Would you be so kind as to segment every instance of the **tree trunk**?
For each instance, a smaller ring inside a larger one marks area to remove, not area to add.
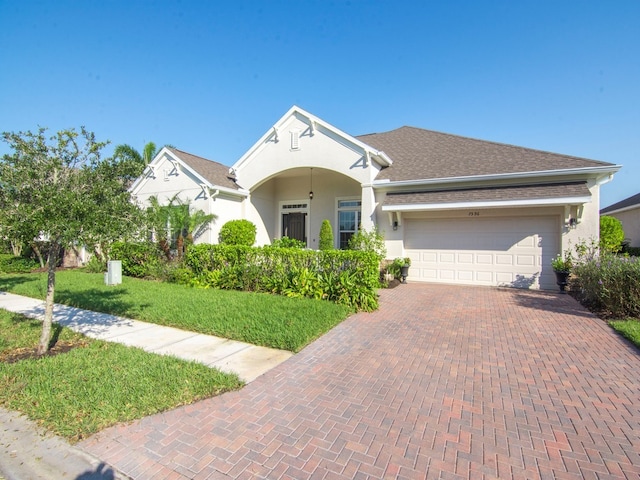
[[[22,252],[22,242],[19,240],[11,240],[10,242],[13,255],[17,257],[21,256]]]
[[[49,345],[51,338],[51,334],[53,318],[54,295],[55,287],[55,270],[59,259],[59,255],[61,248],[58,242],[53,241],[51,244],[48,256],[48,270],[47,291],[45,303],[45,312],[43,322],[42,331],[38,347],[37,354],[40,356],[45,354],[49,349]]]
[[[40,249],[37,244],[37,242],[33,242],[32,244],[32,248],[36,255],[40,264],[41,268],[45,268],[45,263]]]

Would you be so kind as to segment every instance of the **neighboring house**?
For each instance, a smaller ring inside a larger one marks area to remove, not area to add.
[[[257,225],[257,244],[267,244],[284,235],[304,241],[309,248],[317,248],[321,222],[327,218],[332,224],[336,247],[343,248],[359,226],[368,230],[376,226],[385,238],[388,258],[411,257],[410,280],[420,281],[534,288],[556,288],[550,261],[578,240],[599,237],[599,186],[611,180],[619,165],[435,132],[407,126],[385,133],[351,136],[295,105],[230,168],[171,148],[163,148],[132,187],[132,193],[143,203],[151,194],[166,199],[178,192],[195,201],[195,207],[218,215],[218,219],[200,241],[216,243],[219,229],[228,219],[248,219]]]
[[[600,211],[600,215],[606,215],[614,217],[621,221],[625,234],[625,238],[630,242],[629,246],[634,247],[640,247],[640,193],[630,197],[605,208]]]

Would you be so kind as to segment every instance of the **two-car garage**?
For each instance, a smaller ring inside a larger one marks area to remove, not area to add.
[[[411,260],[409,280],[447,283],[551,289],[555,287],[555,277],[551,268],[551,260],[561,251],[559,245],[561,222],[559,215],[501,216],[487,216],[486,211],[461,212],[457,217],[428,216],[417,218],[407,218],[404,227],[404,245],[406,254]]]

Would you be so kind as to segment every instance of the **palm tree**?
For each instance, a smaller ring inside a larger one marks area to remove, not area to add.
[[[147,142],[143,149],[142,154],[133,147],[127,144],[121,144],[116,146],[114,150],[114,158],[123,162],[130,162],[134,172],[133,177],[134,179],[141,175],[145,168],[153,159],[157,153],[157,149],[154,142]]]
[[[155,195],[149,198],[150,206],[148,210],[148,221],[150,228],[154,231],[160,247],[169,260],[171,256],[171,245],[175,238],[175,246],[178,258],[182,258],[186,249],[186,244],[192,243],[209,228],[209,223],[218,217],[214,214],[207,214],[201,209],[191,211],[191,199],[182,200],[177,192],[169,201],[167,205],[161,205]]]

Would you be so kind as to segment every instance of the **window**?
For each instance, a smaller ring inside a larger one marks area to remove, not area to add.
[[[361,200],[338,200],[338,214],[339,236],[339,249],[346,249],[350,239],[358,230],[361,220]]]

